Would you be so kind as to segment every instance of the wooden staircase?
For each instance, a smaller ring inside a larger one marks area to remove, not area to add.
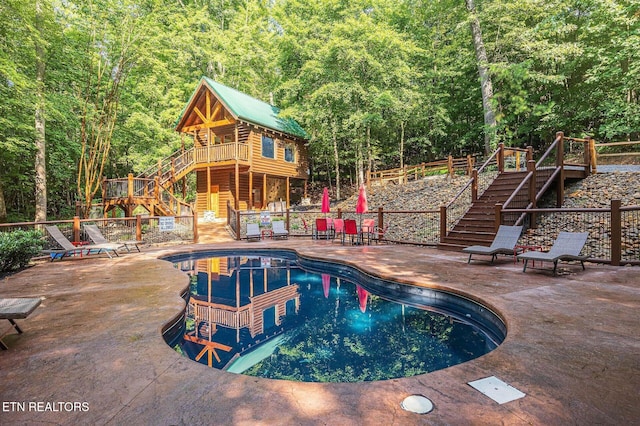
[[[447,248],[453,250],[459,250],[470,245],[490,245],[494,238],[496,226],[495,205],[504,203],[527,175],[528,171],[508,172],[499,174],[477,201],[472,204],[470,208],[449,233],[439,244],[439,248]]]

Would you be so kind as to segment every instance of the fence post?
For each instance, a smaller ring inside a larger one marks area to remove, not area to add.
[[[478,173],[477,169],[473,169],[471,173],[472,181],[471,187],[471,191],[472,203],[477,201],[478,197]]]
[[[453,178],[454,174],[453,163],[453,159],[452,155],[450,155],[448,156],[447,165],[449,176],[451,178]]]
[[[470,154],[468,154],[467,157],[467,167],[466,174],[467,176],[471,175],[473,168],[473,160]]]
[[[445,205],[441,205],[443,206],[440,206],[440,242],[442,243],[445,238],[446,238],[447,234],[447,208]]]
[[[563,132],[557,132],[558,143],[556,148],[557,152],[556,159],[556,167],[560,167],[560,171],[558,179],[556,185],[556,207],[559,208],[562,206],[564,199],[564,136]]]
[[[235,210],[236,220],[236,240],[240,241],[241,239],[241,235],[240,210]]]
[[[533,160],[527,160],[527,171],[532,173],[532,175],[529,184],[529,203],[531,203],[531,208],[536,209],[537,207],[536,203],[537,187],[537,181],[536,162]],[[535,211],[530,214],[530,223],[534,223],[537,220]]]
[[[79,216],[74,216],[73,221],[73,242],[80,242],[80,220]]]
[[[499,173],[505,172],[504,171],[504,143],[499,143],[498,146],[497,164]]]
[[[583,162],[586,166],[586,177],[590,174],[591,154],[591,137],[587,135],[586,139],[585,137],[586,141],[584,144]]]
[[[495,206],[495,221],[494,225],[495,229],[495,232],[497,232],[502,222],[502,218],[501,216],[503,204],[499,203],[498,202]]]
[[[285,218],[286,222],[286,228],[288,232],[290,229],[290,210],[288,207],[286,210],[286,214]]]
[[[381,236],[383,236],[382,232],[384,229],[384,220],[383,207],[378,207],[378,233],[377,240],[380,241]]]
[[[139,214],[137,215],[136,216],[136,235],[135,237],[137,241],[141,241],[142,239],[142,224],[141,217],[143,217]]]
[[[591,165],[591,173],[595,174],[596,172],[597,174],[597,154],[595,146],[595,140],[590,138],[589,141],[590,158],[591,162],[590,167]]]
[[[342,218],[342,210],[343,209],[339,208],[337,210],[337,218],[340,219]]]
[[[198,216],[197,211],[194,210],[192,214],[193,216],[193,241],[194,243],[198,243],[199,239],[198,226]]]
[[[617,199],[618,200],[611,200],[611,265],[615,266],[619,266],[621,261],[621,229],[622,231],[621,222],[621,200]]]

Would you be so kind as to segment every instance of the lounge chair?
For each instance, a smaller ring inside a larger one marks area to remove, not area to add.
[[[91,225],[87,224],[82,226],[93,243],[98,244],[109,244],[110,242],[105,238],[100,230],[97,225]],[[130,246],[132,246],[140,252],[139,244],[143,244],[143,241],[135,240],[129,240],[125,241],[117,241],[113,243],[121,245],[119,248],[123,248],[130,252]]]
[[[111,252],[118,256],[117,250],[120,246],[117,244],[108,243],[104,244],[84,245],[76,247],[65,237],[56,225],[46,225],[45,228],[50,235],[59,244],[62,249],[47,250],[46,252],[51,254],[51,262],[58,258],[61,259],[65,257],[77,254],[81,254],[85,251],[89,254],[93,251],[97,252],[97,254],[104,252],[112,259]]]
[[[516,258],[524,260],[523,272],[526,271],[528,260],[539,261],[552,261],[554,265],[553,270],[553,275],[556,275],[558,262],[561,260],[580,260],[583,270],[585,270],[584,260],[586,259],[586,256],[579,256],[582,249],[586,243],[588,236],[587,232],[578,233],[566,232],[560,232],[549,252],[531,251],[519,254]]]
[[[261,238],[261,233],[259,228],[259,224],[255,223],[247,223],[246,228],[246,237],[247,241],[256,240],[260,240]]]
[[[7,345],[2,340],[3,337],[11,331],[15,329],[19,335],[23,333],[23,332],[14,320],[27,318],[41,303],[41,298],[0,298],[0,319],[7,319],[12,326],[0,334],[0,348],[4,350],[8,349]]]
[[[469,253],[468,263],[470,263],[473,255],[490,255],[492,264],[498,254],[508,254],[513,255],[515,247],[522,231],[522,226],[516,226],[500,225],[497,233],[492,243],[489,247],[476,245],[467,247],[462,250],[465,253]]]
[[[272,226],[273,238],[288,238],[289,232],[286,230],[284,221],[272,221]]]

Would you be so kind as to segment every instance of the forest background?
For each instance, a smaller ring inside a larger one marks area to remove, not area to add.
[[[559,129],[574,137],[592,136],[599,141],[638,140],[640,131],[640,1],[631,0],[447,0],[0,0],[0,221],[41,220],[73,216],[76,200],[84,201],[101,177],[124,177],[131,172],[137,174],[182,146],[173,125],[203,75],[283,108],[283,114],[297,119],[310,136],[312,179],[321,182],[355,182],[364,168],[382,169],[441,158],[483,153],[499,144],[539,149],[549,143]]]

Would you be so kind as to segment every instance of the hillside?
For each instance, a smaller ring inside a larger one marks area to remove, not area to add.
[[[367,195],[369,209],[374,210],[381,206],[386,210],[424,210],[435,209],[451,200],[468,181],[467,176],[458,176],[451,179],[446,176],[434,176],[402,185],[387,184],[383,187],[372,187]],[[565,207],[586,208],[596,208],[609,207],[611,199],[620,199],[623,206],[640,205],[640,173],[634,172],[616,172],[614,173],[598,173],[578,182],[568,183],[565,189]],[[357,193],[349,198],[337,204],[336,207],[351,211],[355,209]]]

